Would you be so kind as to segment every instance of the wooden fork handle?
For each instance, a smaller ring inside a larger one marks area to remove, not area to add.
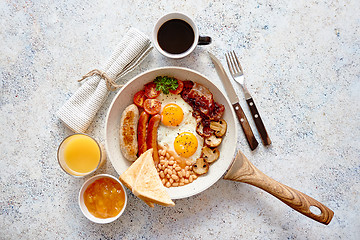
[[[258,146],[258,143],[255,137],[247,119],[239,103],[238,102],[233,104],[233,107],[238,118],[248,143],[252,151],[253,150]]]
[[[271,194],[295,210],[301,213],[310,218],[326,225],[330,223],[334,214],[332,210],[316,200],[301,192],[276,181],[263,173],[259,170],[239,151],[236,157],[228,171],[224,177],[224,179],[242,182],[255,186]],[[321,210],[321,214],[315,214],[310,211],[310,206],[314,206]]]
[[[260,135],[264,145],[266,146],[271,144],[271,141],[265,127],[263,122],[258,111],[254,101],[252,97],[246,100],[249,107],[254,121],[258,131]]]

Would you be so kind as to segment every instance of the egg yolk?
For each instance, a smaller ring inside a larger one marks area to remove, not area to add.
[[[167,126],[177,126],[182,122],[184,114],[182,109],[177,104],[171,103],[169,104],[167,104],[163,109],[161,113],[162,118],[161,119],[162,123]]]
[[[198,145],[198,141],[195,135],[191,133],[187,132],[186,132],[179,134],[175,139],[174,144],[174,148],[178,155],[179,155],[186,158],[191,156],[196,152]]]

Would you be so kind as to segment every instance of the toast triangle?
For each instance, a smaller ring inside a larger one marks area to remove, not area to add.
[[[166,189],[163,185],[160,178],[155,166],[153,159],[152,154],[147,154],[142,160],[142,165],[139,173],[135,181],[133,189],[133,193],[137,196],[147,201],[161,205],[166,206],[174,206],[175,204],[171,199]]]
[[[150,155],[152,156],[153,151],[154,150],[150,149],[149,150],[145,152],[134,162],[132,164],[124,173],[120,175],[119,179],[126,187],[132,191],[133,191],[135,181],[136,181],[138,175],[143,164],[143,160]],[[145,202],[148,206],[153,208],[154,206],[154,204],[150,201],[148,201],[140,196],[138,196],[139,198]]]

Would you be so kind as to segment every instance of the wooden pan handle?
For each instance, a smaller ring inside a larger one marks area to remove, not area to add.
[[[334,214],[332,210],[316,200],[301,192],[276,181],[263,173],[259,170],[245,157],[240,150],[228,171],[224,177],[224,179],[242,182],[255,186],[271,194],[295,210],[301,213],[310,218],[326,225],[330,223]],[[321,210],[321,214],[315,214],[310,211],[310,206],[314,206]]]

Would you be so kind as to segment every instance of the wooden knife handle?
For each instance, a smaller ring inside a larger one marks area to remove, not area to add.
[[[258,145],[258,143],[255,137],[247,119],[239,103],[236,103],[232,105],[240,122],[240,124],[246,137],[246,138],[251,149],[252,150],[254,150]]]
[[[332,210],[316,200],[301,192],[276,181],[263,173],[258,169],[239,151],[236,157],[228,171],[224,177],[224,179],[242,182],[255,186],[269,193],[277,198],[295,210],[301,213],[310,218],[326,225],[330,223],[334,214]],[[314,206],[320,209],[321,213],[317,214],[311,212],[310,207]]]
[[[265,127],[258,111],[254,101],[253,102],[253,98],[250,98],[246,100],[249,107],[254,121],[258,131],[260,135],[264,145],[266,146],[271,144],[271,141],[269,137]]]

